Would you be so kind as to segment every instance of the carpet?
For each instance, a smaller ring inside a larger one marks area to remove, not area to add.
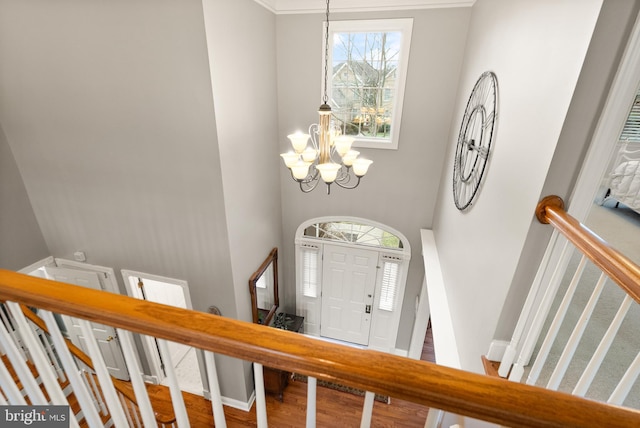
[[[637,333],[640,328],[640,305],[634,304],[629,311],[604,360],[585,397],[600,401],[606,401],[629,365],[640,349],[640,337]],[[607,280],[594,311],[569,367],[559,387],[560,391],[571,392],[577,382],[613,318],[625,294],[612,280]],[[584,224],[605,240],[636,263],[640,263],[640,215],[621,205],[618,209],[605,203],[605,206],[594,205]],[[580,315],[592,293],[601,271],[590,262],[586,267],[563,323],[545,364],[536,383],[540,386],[545,386]],[[532,361],[537,354],[545,334],[574,273],[581,255],[576,250],[566,272],[533,356]],[[627,407],[640,408],[640,381],[636,381],[623,405]],[[530,367],[526,367],[525,380]]]
[[[359,389],[337,384],[330,382],[318,379],[316,385],[342,392],[345,392],[360,396],[365,396],[365,391]],[[379,394],[375,394],[374,400],[387,404],[389,404],[390,401],[388,396],[381,395]],[[298,374],[293,374],[293,380],[302,382],[307,383],[307,376]]]

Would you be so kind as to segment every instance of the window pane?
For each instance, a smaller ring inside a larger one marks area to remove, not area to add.
[[[380,299],[379,305],[379,309],[389,311],[393,311],[395,303],[399,268],[399,263],[384,261],[383,274]]]
[[[399,19],[399,20],[353,21],[338,21],[331,24],[330,50],[331,58],[329,81],[330,103],[332,108],[334,124],[340,128],[343,134],[356,136],[356,144],[372,147],[396,148],[398,131],[400,121],[412,20]]]
[[[306,228],[304,232],[304,236],[328,240],[338,241],[358,244],[386,248],[395,248],[399,249],[403,248],[402,242],[398,236],[389,232],[373,226],[345,221],[337,221],[339,222],[316,223]]]
[[[318,251],[314,249],[303,249],[303,254],[302,261],[303,265],[302,270],[302,292],[304,296],[313,298],[317,297],[318,281]]]
[[[332,81],[332,105],[336,122],[341,127],[344,134],[357,135],[373,138],[388,138],[392,124],[393,100],[400,49],[401,33],[395,30],[394,32],[373,32],[359,33],[341,32],[333,34],[333,67],[334,73]]]

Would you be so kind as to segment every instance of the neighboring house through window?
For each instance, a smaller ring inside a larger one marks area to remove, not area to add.
[[[354,146],[377,148],[397,149],[400,125],[413,19],[386,19],[382,20],[334,21],[329,24],[329,54],[330,70],[327,83],[334,124],[340,127],[342,133],[357,137]]]

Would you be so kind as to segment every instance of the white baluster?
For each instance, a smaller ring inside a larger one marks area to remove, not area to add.
[[[78,400],[84,416],[90,426],[99,426],[102,422],[93,402],[91,395],[86,385],[83,381],[80,375],[76,364],[74,358],[71,354],[61,333],[53,315],[50,311],[40,310],[39,314],[46,324],[49,331],[49,335],[57,350],[59,359],[67,373],[67,377],[72,387],[74,394]]]
[[[600,278],[572,333],[548,382],[546,387],[549,389],[557,390],[561,381],[564,376],[586,327],[586,325],[593,312],[607,278],[606,274],[602,273]]]
[[[162,359],[167,377],[169,381],[170,392],[171,396],[177,424],[181,428],[185,428],[190,426],[184,402],[177,378],[166,341],[162,339],[157,339],[158,346]]]
[[[264,387],[263,366],[260,364],[254,362],[254,380],[255,386],[256,404],[257,426],[259,428],[267,428],[268,426],[266,406],[266,400]]]
[[[371,424],[374,403],[375,393],[368,391],[366,391],[360,427],[363,428],[369,428]]]
[[[120,404],[124,411],[124,413],[128,422],[128,427],[136,427],[136,428],[140,426],[139,423],[134,423],[134,421],[131,416],[131,411],[128,405],[129,400],[124,397],[121,393],[118,393],[119,401],[120,399]],[[136,416],[136,420],[137,422],[137,418]]]
[[[629,393],[640,373],[640,352],[631,364],[614,390],[607,402],[610,404],[621,406]]]
[[[0,306],[0,317],[2,318],[2,322],[5,326],[9,334],[13,339],[13,341],[16,345],[20,355],[21,355],[24,360],[28,359],[26,355],[22,346],[22,340],[19,332],[12,328],[8,328],[14,324],[10,319],[8,312],[5,311],[6,307],[4,304]],[[6,353],[6,352],[3,348],[3,352]]]
[[[624,319],[634,300],[627,294],[620,307],[592,357],[575,387],[572,394],[581,396],[585,395],[604,359]]]
[[[108,410],[104,401],[99,387],[96,383],[93,375],[93,371],[88,367],[84,367],[81,372],[85,383],[89,388],[92,392],[94,402],[96,409],[104,415],[108,415]]]
[[[574,274],[567,290],[545,337],[532,368],[531,369],[526,383],[531,384],[535,384],[545,363],[562,324],[570,304],[581,278],[587,263],[587,257],[583,256]]]
[[[309,376],[307,382],[308,382],[307,389],[307,399],[306,422],[306,428],[315,428],[316,424],[316,406],[317,378]]]
[[[513,364],[528,321],[532,315],[533,307],[542,284],[545,271],[544,269],[539,269],[533,282],[526,299],[520,316],[514,329],[511,340],[504,353],[498,371],[499,376],[505,378],[509,373]],[[539,266],[547,266],[551,257],[553,251],[547,250]],[[554,229],[548,248],[553,248],[558,238],[558,232]]]
[[[212,410],[214,419],[215,426],[221,428],[226,428],[226,421],[223,408],[216,365],[214,355],[211,351],[204,351],[205,359],[206,369],[211,397]]]
[[[0,383],[2,387],[3,392],[7,395],[9,402],[13,405],[26,405],[26,401],[15,383],[15,382],[10,373],[3,362],[0,358]],[[0,327],[4,330],[4,324]]]
[[[89,322],[83,319],[76,319],[79,325],[85,338],[85,343],[89,355],[92,361],[100,386],[103,395],[109,410],[109,413],[116,427],[123,427],[127,426],[127,422],[125,414],[121,406],[110,375],[107,368],[102,355],[98,346],[91,326]]]
[[[117,333],[127,367],[139,410],[145,426],[153,426],[157,424],[154,414],[142,376],[142,372],[139,366],[137,358],[133,350],[133,343],[131,333],[126,330],[117,328]]]
[[[509,376],[509,380],[520,381],[524,371],[524,366],[528,363],[540,335],[549,311],[554,300],[565,270],[565,266],[564,261],[568,260],[573,250],[572,246],[565,242],[560,259],[555,268],[549,284],[537,309],[521,350],[517,362],[514,366]]]
[[[38,384],[23,358],[23,354],[21,354],[8,331],[4,327],[0,331],[0,342],[4,348],[7,356],[13,367],[30,399],[31,404],[38,405],[46,405],[48,402],[45,397]]]
[[[36,334],[30,327],[26,318],[22,311],[20,305],[14,302],[6,302],[20,331],[23,332],[22,337],[30,352],[39,375],[44,384],[50,400],[55,405],[69,405],[67,398],[64,393],[49,360],[48,359]],[[76,418],[70,418],[70,425],[73,427],[79,427]]]

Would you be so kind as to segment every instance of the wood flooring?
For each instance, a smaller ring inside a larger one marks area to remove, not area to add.
[[[364,397],[319,386],[317,390],[317,405],[316,423],[317,427],[359,427]],[[284,393],[283,402],[278,401],[275,396],[267,395],[267,411],[269,427],[290,428],[304,427],[306,420],[306,406],[307,386],[305,382],[291,380]],[[392,398],[390,404],[375,401],[371,427],[388,428],[396,427],[409,428],[423,428],[427,416],[428,408],[420,405]],[[188,411],[192,427],[214,427],[210,402],[194,396],[188,400],[189,404]],[[255,406],[248,412],[224,406],[227,427],[256,427],[257,423]],[[421,360],[435,362],[433,343],[430,329],[428,329]]]

